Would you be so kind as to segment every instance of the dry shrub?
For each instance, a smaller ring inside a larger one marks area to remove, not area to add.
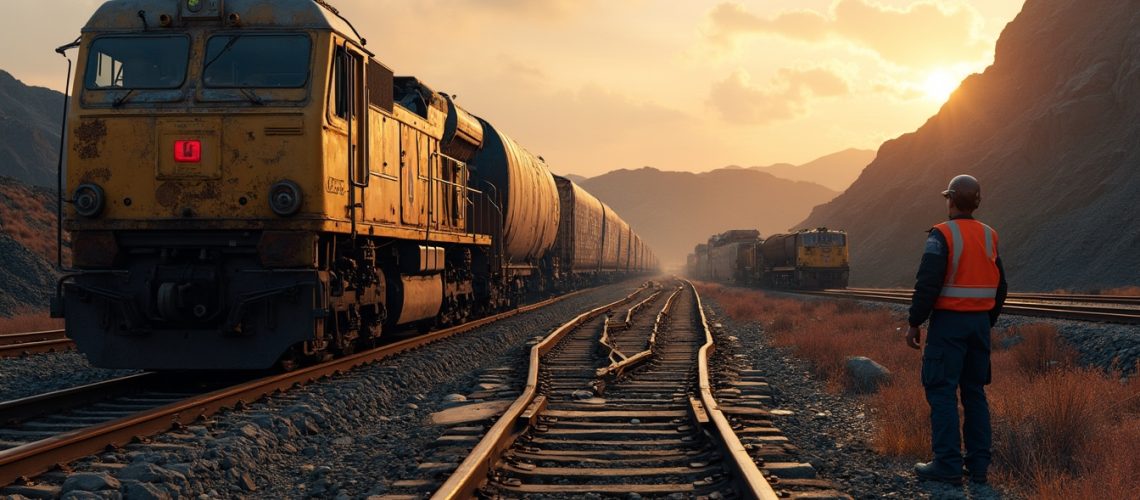
[[[1030,324],[995,333],[992,363],[994,384],[987,388],[994,426],[994,479],[1008,484],[1031,498],[1127,498],[1140,491],[1140,457],[1135,450],[1140,449],[1140,375],[1122,382],[1122,374],[1078,367],[1073,350],[1062,342],[1055,327],[1048,324]],[[760,292],[702,286],[701,292],[716,301],[732,319],[762,323],[773,345],[787,347],[811,364],[812,370],[835,393],[849,389],[844,366],[846,356],[868,356],[892,371],[892,381],[876,394],[864,397],[875,419],[874,448],[883,454],[918,459],[930,458],[929,410],[921,383],[921,355],[906,346],[898,327],[906,324],[904,314],[837,302],[815,301],[808,307],[798,300],[770,297]],[[1020,339],[1007,348],[1001,347],[1003,337]]]
[[[1031,324],[1009,328],[1006,334],[1010,337],[1022,339],[1019,344],[1008,350],[1014,362],[1015,369],[1026,375],[1042,374],[1051,371],[1069,369],[1076,365],[1076,352],[1061,340],[1055,327],[1048,324]]]
[[[60,329],[64,327],[62,319],[53,319],[45,312],[35,312],[26,310],[16,312],[12,317],[0,317],[0,334],[21,333]]]

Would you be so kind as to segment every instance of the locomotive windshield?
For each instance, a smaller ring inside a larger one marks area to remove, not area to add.
[[[190,41],[186,36],[114,36],[97,38],[92,44],[89,50],[85,81],[86,88],[93,90],[143,89],[172,89],[181,87],[186,78]]]
[[[826,233],[820,232],[818,233],[806,233],[802,235],[803,245],[807,247],[824,246],[843,246],[845,243],[845,235],[841,233]]]
[[[235,34],[214,36],[209,39],[204,60],[203,79],[206,87],[217,88],[297,88],[305,86],[308,81],[311,43],[309,38],[303,34],[258,35]]]

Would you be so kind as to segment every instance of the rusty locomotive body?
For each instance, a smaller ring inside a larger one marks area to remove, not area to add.
[[[561,190],[544,162],[490,124],[413,77],[398,77],[374,57],[351,24],[327,3],[317,0],[111,0],[102,5],[83,29],[66,128],[67,194],[65,226],[71,235],[74,271],[62,283],[54,312],[64,315],[69,333],[95,366],[158,369],[261,369],[281,361],[310,359],[345,353],[370,344],[391,327],[447,325],[514,306],[531,295],[656,268],[656,258],[620,218],[576,186]],[[583,254],[598,248],[597,260]]]
[[[688,274],[697,278],[748,286],[761,286],[771,288],[815,289],[832,288],[846,288],[849,280],[849,260],[846,232],[819,228],[786,234],[776,234],[765,239],[755,230],[732,230],[712,237],[705,243],[697,245],[687,260]]]

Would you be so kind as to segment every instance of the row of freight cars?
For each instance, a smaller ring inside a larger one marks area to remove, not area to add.
[[[620,216],[612,209],[569,179],[554,175],[554,179],[557,186],[561,216],[555,246],[552,253],[552,260],[558,263],[557,272],[560,282],[568,284],[568,288],[577,288],[598,275],[613,272],[644,272],[658,269],[659,263],[655,254]]]
[[[846,232],[822,228],[785,234],[777,234],[764,239],[757,230],[732,230],[710,237],[708,242],[697,245],[694,252],[687,258],[687,271],[689,275],[699,279],[729,283],[744,286],[759,286],[771,288],[815,289],[847,287],[849,277],[849,266],[847,237]]]

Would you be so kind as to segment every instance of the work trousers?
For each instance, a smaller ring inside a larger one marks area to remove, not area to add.
[[[927,400],[931,408],[932,446],[937,468],[949,472],[962,470],[963,462],[961,447],[963,434],[966,449],[965,466],[973,472],[985,473],[990,463],[992,434],[989,408],[984,389],[991,379],[990,357],[991,347],[989,315],[985,312],[963,312],[936,310],[931,317],[922,366],[922,379]],[[964,410],[964,424],[960,435],[958,404],[959,390]]]

